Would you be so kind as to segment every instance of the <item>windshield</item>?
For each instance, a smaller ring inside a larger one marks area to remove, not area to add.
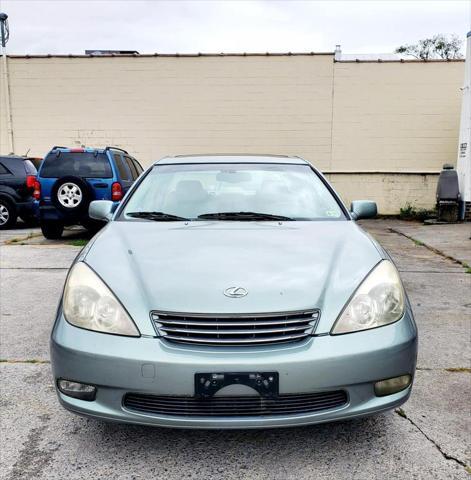
[[[307,165],[275,164],[182,164],[178,165],[156,165],[143,180],[125,206],[122,218],[128,219],[153,220],[172,220],[199,219],[238,220],[276,219],[297,220],[344,219],[345,217],[339,204],[315,172]]]
[[[106,154],[89,152],[60,152],[60,154],[52,153],[47,156],[44,161],[40,172],[40,176],[46,178],[55,178],[70,175],[88,178],[112,178],[112,173],[110,164]]]

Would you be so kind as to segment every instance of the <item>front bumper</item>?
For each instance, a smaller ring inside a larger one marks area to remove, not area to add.
[[[403,319],[392,325],[368,331],[345,335],[312,337],[304,342],[260,348],[222,347],[196,347],[173,344],[151,337],[130,338],[92,332],[70,326],[61,315],[55,325],[51,340],[51,356],[54,379],[64,378],[97,386],[97,398],[90,402],[69,397],[58,392],[60,402],[67,409],[76,413],[105,420],[168,427],[193,428],[257,428],[295,426],[339,420],[374,414],[397,407],[406,401],[410,394],[411,386],[401,392],[383,397],[375,397],[374,382],[406,374],[414,375],[417,355],[417,331],[411,316],[407,312]],[[271,415],[251,417],[191,417],[145,414],[128,410],[122,404],[124,395],[129,392],[156,395],[192,396],[194,392],[194,373],[215,372],[251,372],[278,371],[280,394],[320,392],[343,389],[348,393],[348,403],[341,407],[314,413],[289,415]]]

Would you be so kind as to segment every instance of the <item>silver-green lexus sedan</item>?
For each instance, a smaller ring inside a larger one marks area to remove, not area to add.
[[[295,426],[353,418],[377,413],[402,405],[411,393],[417,354],[417,331],[410,305],[397,270],[388,254],[354,222],[377,214],[374,202],[356,200],[348,211],[328,182],[311,164],[297,157],[258,155],[188,155],[161,159],[141,175],[119,206],[104,200],[90,203],[90,216],[109,222],[78,255],[68,275],[51,337],[51,355],[54,379],[60,403],[69,411],[103,420],[171,427],[198,428],[250,428]]]

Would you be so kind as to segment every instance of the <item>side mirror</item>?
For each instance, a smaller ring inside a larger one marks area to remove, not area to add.
[[[367,200],[358,200],[352,202],[350,210],[351,210],[351,214],[354,220],[364,219],[369,218],[374,218],[377,214],[377,207],[376,202],[371,201]]]
[[[90,203],[89,208],[89,215],[92,219],[104,221],[108,221],[111,220],[113,212],[114,212],[115,206],[114,202],[107,200],[95,200]]]

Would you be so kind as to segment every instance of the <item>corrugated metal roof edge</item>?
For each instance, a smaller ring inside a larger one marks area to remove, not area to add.
[[[241,53],[169,53],[134,54],[30,54],[20,55],[12,54],[6,55],[10,58],[88,58],[131,57],[213,57],[221,57],[234,56],[238,57],[243,56],[311,56],[324,55],[333,56],[335,52],[281,52],[249,53],[243,52]]]
[[[267,52],[265,53],[184,53],[186,54],[170,53],[136,54],[33,54],[19,55],[13,54],[7,55],[8,58],[17,59],[33,59],[56,58],[112,58],[110,57],[123,58],[132,57],[137,58],[162,57],[187,58],[210,57],[262,57],[285,56],[334,56],[334,52]],[[365,60],[357,59],[339,60],[334,58],[334,63],[443,63],[464,62],[466,59],[431,59],[427,60],[417,59],[377,59]]]

